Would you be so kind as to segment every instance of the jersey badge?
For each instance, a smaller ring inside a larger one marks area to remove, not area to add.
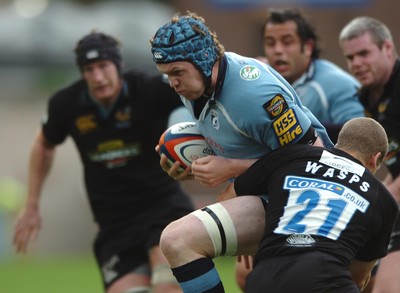
[[[214,110],[211,110],[210,115],[211,113],[211,124],[214,129],[219,130],[219,121],[218,112]]]
[[[130,120],[131,114],[130,107],[126,107],[125,109],[118,111],[115,114],[115,119],[120,122],[125,122]]]
[[[283,146],[297,140],[303,132],[303,129],[299,123],[296,115],[292,108],[290,108],[285,112],[277,119],[273,123],[273,128],[280,145]]]
[[[120,110],[115,113],[116,127],[119,128],[125,128],[130,127],[131,123],[131,111],[130,107],[125,107],[127,108],[123,109]]]
[[[384,100],[386,101],[381,102],[378,107],[378,111],[380,114],[385,112],[389,101],[388,100]]]
[[[268,114],[271,119],[273,119],[277,117],[283,113],[288,109],[288,105],[286,101],[283,97],[282,95],[278,94],[273,97],[273,98],[263,105],[263,107]]]
[[[251,65],[247,65],[243,67],[242,67],[240,71],[240,76],[243,80],[250,81],[256,80],[260,77],[261,73],[260,69],[258,67]]]
[[[76,126],[82,135],[83,134],[87,133],[97,128],[97,124],[94,120],[95,116],[92,114],[89,115],[81,116],[77,118],[75,122]]]

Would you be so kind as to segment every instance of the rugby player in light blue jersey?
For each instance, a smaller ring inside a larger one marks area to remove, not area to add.
[[[302,105],[296,93],[287,81],[269,66],[255,59],[225,51],[214,33],[210,32],[203,19],[195,14],[189,12],[183,16],[176,15],[166,24],[160,28],[150,42],[153,58],[160,72],[167,75],[171,86],[181,97],[201,132],[217,155],[199,159],[183,172],[178,172],[179,162],[169,167],[164,156],[161,157],[160,166],[172,177],[177,180],[193,178],[210,187],[214,187],[240,175],[259,158],[273,150],[289,144],[309,144],[330,147],[332,144],[324,128],[310,111]],[[164,230],[160,244],[170,264],[174,274],[185,292],[223,292],[222,285],[211,258],[221,255],[253,255],[263,234],[266,198],[261,200],[257,197],[247,197],[236,208],[248,214],[244,219],[240,219],[241,226],[236,225],[235,215],[229,214],[222,203],[213,206],[212,210],[208,209],[194,213],[172,224],[170,229]],[[196,229],[207,230],[207,236],[192,247],[183,248],[182,253],[176,254],[176,245],[189,243],[185,240],[196,235]],[[183,233],[178,241],[169,237],[169,230],[184,231],[187,225],[193,227],[193,233]],[[203,247],[214,247],[212,255],[202,255]],[[191,249],[200,251],[196,258],[184,252]],[[195,226],[189,221],[197,221],[200,225]]]
[[[298,9],[270,9],[262,28],[263,49],[269,64],[283,76],[294,88],[303,104],[307,107],[326,128],[331,140],[336,141],[339,130],[345,122],[353,118],[365,116],[364,109],[356,95],[361,85],[354,77],[335,64],[325,59],[320,58],[321,50],[318,43],[318,37],[316,29],[303,13]]]
[[[336,143],[338,134],[344,123],[353,118],[365,116],[364,109],[356,95],[361,85],[353,76],[335,64],[321,57],[321,51],[317,29],[302,11],[296,8],[280,8],[278,9],[268,9],[268,13],[262,28],[262,34],[263,48],[268,64],[284,77],[293,87],[302,102],[325,127],[331,140]],[[236,275],[239,286],[243,289],[246,277],[249,271],[244,265],[239,263]]]
[[[263,49],[269,64],[275,69],[291,84],[298,94],[302,102],[326,128],[332,140],[336,141],[338,132],[343,124],[350,119],[358,117],[365,117],[364,108],[356,96],[361,84],[350,74],[335,64],[325,59],[320,58],[321,51],[318,42],[317,30],[302,12],[298,9],[270,9],[262,28]]]

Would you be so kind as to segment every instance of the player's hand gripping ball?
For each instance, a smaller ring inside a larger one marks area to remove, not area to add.
[[[198,130],[195,122],[181,122],[170,127],[161,135],[159,142],[159,151],[160,155],[163,154],[167,157],[169,167],[177,160],[180,164],[178,171],[182,172],[196,159],[210,155],[214,155],[213,151],[204,138]]]

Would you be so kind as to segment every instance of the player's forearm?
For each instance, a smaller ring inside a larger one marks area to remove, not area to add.
[[[357,286],[360,290],[361,291],[367,286],[371,277],[371,273],[372,269],[376,262],[376,260],[368,262],[360,261],[354,259],[351,264],[350,269],[351,276],[353,280]]]
[[[230,172],[232,176],[231,177],[235,178],[242,174],[245,171],[253,164],[258,160],[256,159],[231,159],[231,161]]]
[[[52,164],[54,156],[55,151],[54,147],[47,144],[42,134],[39,134],[35,140],[31,151],[29,167],[29,171],[28,194],[26,204],[26,208],[30,208],[37,209],[39,204],[40,196],[45,180],[48,174]]]

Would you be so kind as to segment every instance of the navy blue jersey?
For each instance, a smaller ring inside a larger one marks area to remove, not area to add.
[[[397,204],[382,183],[358,161],[348,154],[334,148],[327,150],[323,148],[300,145],[291,145],[270,153],[259,160],[235,180],[235,189],[238,195],[268,195],[268,200],[265,234],[255,260],[266,257],[288,255],[313,251],[318,251],[330,254],[338,258],[343,264],[348,265],[353,258],[363,261],[370,261],[386,256],[391,231],[397,216],[398,210]]]
[[[167,175],[161,168],[159,164],[159,157],[154,148],[158,143],[159,137],[166,129],[169,116],[172,110],[182,105],[178,95],[163,81],[160,75],[147,75],[137,72],[128,72],[123,75],[124,87],[122,92],[109,112],[101,108],[89,95],[85,82],[80,80],[54,94],[49,101],[47,116],[43,124],[43,131],[47,140],[54,144],[61,144],[67,136],[71,136],[79,152],[84,168],[85,183],[92,209],[98,222],[108,222],[109,219],[130,217],[139,211],[146,210],[147,206],[153,205],[159,198],[163,198],[175,193],[182,193],[178,184]]]

